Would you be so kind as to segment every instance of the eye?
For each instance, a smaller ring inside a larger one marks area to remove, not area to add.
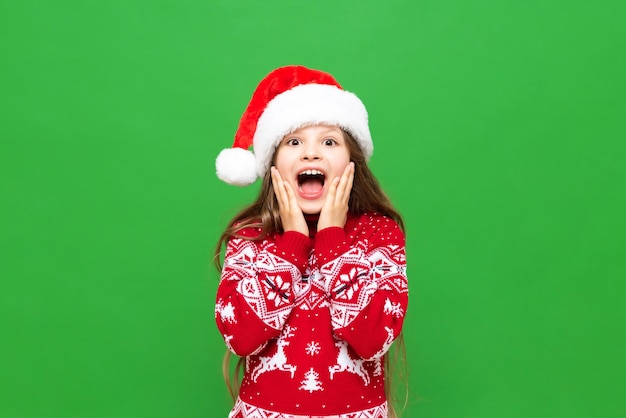
[[[288,138],[285,143],[286,145],[290,145],[292,146],[301,144],[301,141],[297,138]]]
[[[329,146],[337,145],[338,144],[336,140],[332,138],[328,138],[323,141],[323,143],[324,145]]]

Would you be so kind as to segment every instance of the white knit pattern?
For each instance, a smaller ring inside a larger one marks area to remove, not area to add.
[[[232,239],[229,244],[229,255],[225,262],[225,267],[222,279],[229,280],[239,280],[237,287],[238,292],[242,295],[250,307],[261,320],[274,329],[281,329],[292,309],[293,305],[284,301],[278,291],[290,292],[291,280],[300,275],[298,269],[292,264],[266,251],[255,255],[255,244],[251,241],[240,239]]]
[[[314,418],[310,415],[304,415],[286,414],[272,411],[251,405],[238,398],[235,405],[228,418]],[[388,418],[388,408],[386,402],[378,406],[366,410],[349,412],[351,413],[332,415],[317,415],[313,417],[326,418]]]

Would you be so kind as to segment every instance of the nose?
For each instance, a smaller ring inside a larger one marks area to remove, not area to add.
[[[308,161],[313,161],[318,160],[321,158],[318,147],[314,144],[308,144],[303,147],[302,158],[303,160]]]

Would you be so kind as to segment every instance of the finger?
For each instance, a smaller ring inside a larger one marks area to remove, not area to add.
[[[280,198],[279,181],[277,171],[274,167],[270,168],[272,183],[272,185],[274,192],[280,203]]]
[[[343,203],[347,201],[346,196],[350,197],[349,196],[351,187],[351,179],[353,176],[352,167],[352,163],[349,163],[345,168],[340,180],[337,190],[337,201]]]
[[[351,166],[348,174],[348,181],[347,181],[344,193],[344,202],[347,206],[351,193],[354,179],[355,171],[355,167],[354,162],[351,162],[350,165]]]
[[[283,181],[278,170],[274,167],[271,168],[271,173],[274,192],[275,192],[280,208],[288,208],[288,201],[285,190]]]
[[[325,202],[325,206],[331,206],[335,204],[337,196],[339,183],[340,183],[340,179],[339,177],[335,177],[332,181],[330,186],[329,189],[327,197]]]
[[[299,205],[294,191],[290,184],[288,182],[284,182],[284,187],[286,191],[287,202],[288,202],[290,209],[294,210],[298,209],[299,211]]]

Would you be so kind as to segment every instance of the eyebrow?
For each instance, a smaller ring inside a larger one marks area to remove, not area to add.
[[[336,126],[330,126],[324,130],[320,131],[321,135],[326,135],[330,133],[335,134],[342,136],[343,136],[343,131],[340,127]],[[294,137],[299,137],[299,134],[300,128],[296,130],[285,135],[281,141],[290,139]]]
[[[333,133],[342,134],[342,132],[341,128],[337,127],[328,127],[326,130],[322,131],[322,135],[323,134]]]

